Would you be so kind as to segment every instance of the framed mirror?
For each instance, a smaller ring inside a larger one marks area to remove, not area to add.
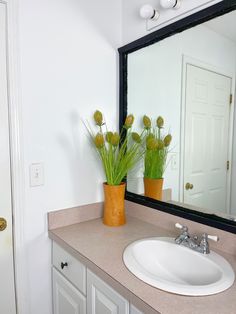
[[[236,1],[223,1],[213,6],[187,17],[139,39],[119,49],[120,61],[120,127],[128,113],[132,113],[135,117],[134,130],[140,132],[143,127],[142,122],[144,115],[148,115],[154,124],[159,115],[165,120],[163,133],[172,135],[172,140],[168,154],[161,200],[145,196],[143,180],[144,174],[144,162],[142,161],[134,171],[127,176],[127,184],[126,199],[141,204],[192,220],[231,232],[236,234],[236,112],[235,108],[236,54]]]

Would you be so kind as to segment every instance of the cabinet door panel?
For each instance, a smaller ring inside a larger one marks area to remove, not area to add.
[[[133,305],[131,303],[130,308],[130,314],[145,314],[139,310]]]
[[[90,271],[88,269],[87,274],[87,314],[129,314],[129,302],[125,299],[109,286],[99,278]]]
[[[53,299],[54,314],[86,314],[86,298],[67,280],[55,269],[53,267]]]

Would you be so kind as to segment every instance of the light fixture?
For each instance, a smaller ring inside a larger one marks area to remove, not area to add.
[[[181,2],[181,0],[160,0],[160,6],[165,9],[169,9],[172,8],[176,9],[180,8]]]
[[[150,5],[148,4],[146,4],[141,7],[139,12],[141,17],[144,19],[149,20],[156,20],[158,19],[160,14],[159,13],[159,12]]]

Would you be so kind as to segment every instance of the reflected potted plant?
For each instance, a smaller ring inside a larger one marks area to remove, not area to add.
[[[104,191],[104,207],[103,224],[110,226],[119,226],[125,224],[126,220],[124,206],[125,184],[123,181],[129,171],[142,159],[144,152],[139,134],[135,132],[132,132],[132,127],[134,120],[134,116],[131,114],[126,117],[125,122],[120,133],[109,131],[103,118],[103,114],[97,110],[93,116],[95,124],[98,129],[98,132],[94,133],[91,128],[87,128],[99,157],[101,161],[106,178],[106,182],[103,183]]]
[[[143,118],[143,122],[145,135],[145,142],[146,146],[144,160],[144,195],[157,200],[162,200],[163,180],[164,182],[163,175],[166,169],[167,157],[169,148],[172,138],[171,134],[163,135],[162,132],[164,125],[164,119],[160,116],[157,118],[155,126],[153,126],[150,118],[146,114]]]

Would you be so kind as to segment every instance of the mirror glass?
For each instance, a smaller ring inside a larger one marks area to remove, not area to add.
[[[149,116],[154,125],[158,116],[162,116],[164,120],[163,134],[171,133],[172,139],[167,158],[167,165],[163,176],[164,180],[162,201],[172,203],[203,212],[212,213],[233,220],[236,216],[236,133],[235,126],[236,121],[234,108],[235,102],[236,50],[236,10],[167,38],[149,46],[128,54],[127,111],[135,116],[134,130],[140,132],[143,126],[142,120],[144,115]],[[127,190],[140,195],[144,194],[143,178],[144,174],[144,163],[142,162],[127,177]]]

